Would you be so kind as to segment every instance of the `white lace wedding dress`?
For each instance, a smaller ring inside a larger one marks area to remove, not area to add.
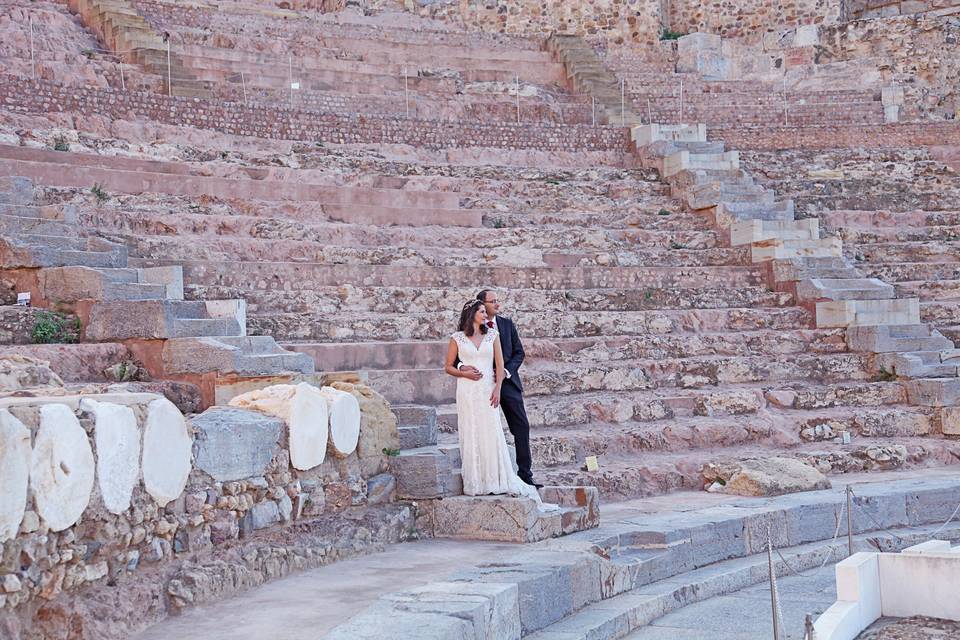
[[[456,395],[459,441],[462,464],[463,490],[466,495],[506,494],[526,497],[536,500],[542,511],[558,510],[558,506],[542,502],[536,488],[523,482],[514,471],[501,424],[500,410],[491,406],[490,398],[494,385],[494,342],[498,332],[492,328],[482,339],[479,348],[462,332],[456,332],[451,336],[457,344],[460,361],[465,365],[476,367],[483,375],[477,382],[466,378],[458,378]]]

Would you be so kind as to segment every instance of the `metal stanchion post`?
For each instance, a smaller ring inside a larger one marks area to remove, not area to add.
[[[592,121],[594,128],[596,125],[596,103],[595,96],[591,95],[592,109]]]
[[[808,613],[805,617],[805,621],[804,640],[815,640],[815,632],[812,617],[812,615]]]
[[[290,107],[293,108],[293,94],[294,88],[292,76],[292,54],[288,54],[288,72],[290,99]]]
[[[784,125],[789,127],[788,114],[788,108],[787,89],[787,85],[786,78],[784,75],[783,82],[783,97],[784,119]]]
[[[240,75],[242,88],[243,102],[245,106],[247,103],[247,97],[245,85],[245,80],[244,73],[240,71]]]
[[[768,527],[768,575],[770,582],[771,605],[773,628],[773,640],[780,640],[780,628],[778,616],[778,597],[775,583],[776,579],[773,557],[772,542],[770,531]]]
[[[652,124],[652,110],[651,101],[649,97],[647,98],[648,114],[648,124]]]
[[[847,512],[847,526],[848,548],[848,554],[852,556],[854,552],[853,549],[853,537],[852,530],[853,532],[852,519],[852,488],[847,484],[846,490]]]
[[[125,84],[123,68],[123,62],[122,57],[119,61],[119,68],[121,83],[121,87],[125,92]]]
[[[167,39],[167,60],[168,92],[168,96],[172,96],[172,81],[171,62],[170,41],[171,40]]]

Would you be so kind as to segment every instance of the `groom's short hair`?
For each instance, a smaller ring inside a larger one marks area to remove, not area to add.
[[[477,295],[477,300],[486,303],[486,299],[488,292],[489,294],[492,290],[490,289],[482,289]]]

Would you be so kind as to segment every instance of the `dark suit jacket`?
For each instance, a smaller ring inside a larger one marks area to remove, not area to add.
[[[518,370],[524,360],[525,354],[518,334],[512,320],[498,315],[496,319],[497,329],[499,333],[505,368],[511,376],[505,380],[504,385],[512,385],[522,394],[523,389]],[[458,356],[454,361],[455,366],[459,364],[460,360]]]
[[[522,394],[523,388],[519,373],[519,369],[524,359],[525,354],[518,333],[512,320],[498,315],[496,319],[497,327],[499,333],[505,368],[510,373],[510,377],[505,380],[504,385],[514,385]]]

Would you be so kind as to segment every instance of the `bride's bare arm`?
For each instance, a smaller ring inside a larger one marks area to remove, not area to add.
[[[505,373],[504,360],[501,346],[499,336],[497,336],[494,343],[495,385],[491,395],[490,402],[493,407],[499,407],[500,401],[500,394],[502,383],[505,377]]]
[[[456,377],[461,377],[463,373],[454,366],[458,355],[458,346],[455,340],[451,338],[448,344],[448,348],[446,356],[444,369],[447,374]]]

